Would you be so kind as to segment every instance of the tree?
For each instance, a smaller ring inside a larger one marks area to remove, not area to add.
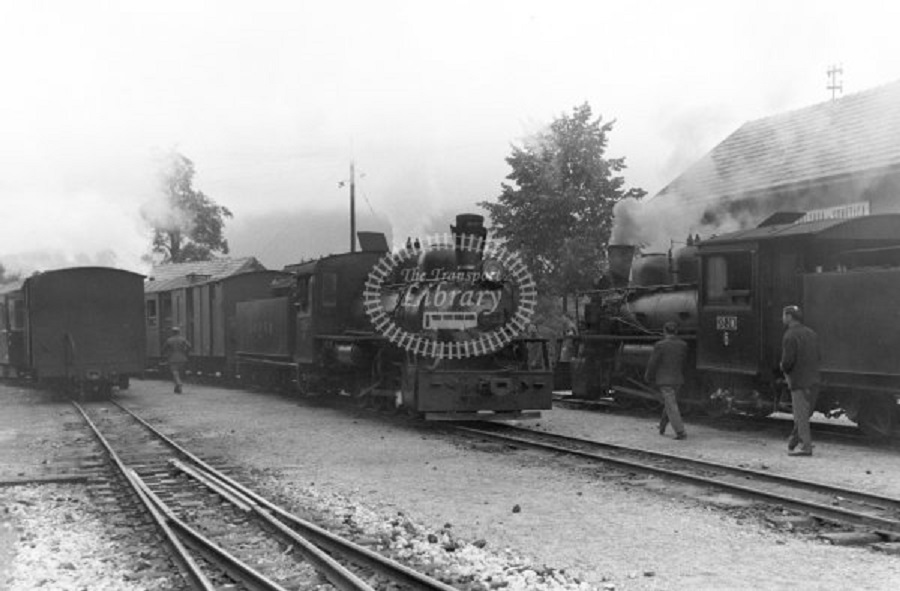
[[[513,170],[506,178],[513,183],[501,183],[501,193],[495,202],[484,201],[479,204],[487,210],[492,221],[494,234],[522,256],[533,275],[541,294],[563,296],[591,286],[606,258],[606,248],[613,225],[613,206],[624,198],[641,199],[647,192],[638,188],[625,189],[624,177],[615,175],[626,168],[624,158],[606,158],[605,153],[614,121],[603,123],[600,116],[593,120],[589,103],[574,107],[571,115],[563,114],[544,129],[525,141],[521,147],[512,145],[512,154],[505,159]]]
[[[2,285],[20,280],[21,278],[21,273],[9,273],[4,265],[0,262],[0,285]]]
[[[192,160],[174,150],[165,159],[160,173],[165,209],[147,217],[154,229],[153,252],[163,254],[163,261],[172,263],[211,260],[216,253],[228,254],[229,248],[223,233],[225,219],[234,217],[229,209],[218,204],[202,192],[193,187],[195,168]]]

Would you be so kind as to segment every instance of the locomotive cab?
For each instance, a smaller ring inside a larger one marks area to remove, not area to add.
[[[877,273],[847,273],[844,252],[895,247],[900,241],[900,215],[881,215],[844,219],[825,219],[808,222],[768,225],[713,238],[700,244],[701,267],[697,369],[703,376],[703,393],[725,408],[765,414],[790,408],[790,395],[778,368],[783,334],[782,308],[797,303],[804,312],[804,322],[818,333],[821,352],[822,387],[817,409],[828,414],[845,413],[868,432],[888,432],[897,416],[896,401],[900,392],[900,335],[895,324],[888,321],[900,293],[900,269],[895,280],[887,278],[892,271]]]

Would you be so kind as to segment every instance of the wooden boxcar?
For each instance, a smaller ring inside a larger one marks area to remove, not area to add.
[[[143,276],[129,271],[100,267],[81,267],[49,271],[28,278],[21,284],[0,295],[0,328],[2,335],[0,349],[0,367],[6,376],[29,376],[39,381],[61,383],[78,388],[89,387],[106,390],[115,385],[127,387],[129,376],[140,374],[145,366],[145,338],[143,318]]]
[[[158,285],[148,282],[145,296],[148,356],[151,362],[161,363],[162,343],[169,337],[173,326],[181,326],[183,335],[192,343],[191,370],[206,374],[217,374],[234,375],[234,360],[237,342],[234,327],[237,302],[265,297],[271,293],[271,283],[285,274],[279,271],[260,270],[245,272],[214,279],[185,276],[176,284]]]

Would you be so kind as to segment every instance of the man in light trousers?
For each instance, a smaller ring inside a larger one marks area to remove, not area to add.
[[[811,437],[810,418],[815,409],[820,373],[820,353],[817,334],[810,328],[802,323],[802,310],[794,305],[783,308],[782,320],[786,328],[782,342],[782,355],[780,366],[785,375],[791,393],[794,427],[788,442],[788,451],[790,456],[811,456],[813,447]],[[794,450],[799,444],[801,449]]]
[[[673,322],[666,322],[663,328],[663,339],[657,342],[654,346],[646,369],[644,378],[647,383],[656,385],[662,396],[664,407],[659,426],[660,435],[664,434],[668,423],[671,422],[676,434],[675,439],[682,440],[687,437],[677,401],[677,394],[684,382],[684,367],[688,354],[688,344],[677,336],[677,324]]]

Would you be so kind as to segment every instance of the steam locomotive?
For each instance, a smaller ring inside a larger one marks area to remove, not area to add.
[[[526,327],[528,312],[534,309],[535,291],[520,263],[488,244],[482,216],[462,213],[448,235],[409,244],[400,253],[390,253],[382,234],[360,233],[362,251],[340,254],[286,267],[284,276],[273,281],[271,296],[236,303],[235,323],[237,372],[243,379],[288,385],[306,393],[342,394],[374,406],[408,410],[429,420],[529,417],[551,407],[552,379],[544,340],[519,337]]]
[[[690,374],[682,392],[684,404],[715,415],[730,412],[763,415],[790,409],[790,395],[779,368],[783,330],[781,315],[785,305],[798,304],[804,312],[804,322],[818,333],[821,350],[822,381],[816,409],[830,417],[845,414],[869,435],[885,436],[900,425],[900,316],[896,303],[900,300],[900,215],[892,214],[802,222],[802,213],[779,213],[762,222],[758,227],[695,241],[669,253],[637,254],[632,246],[609,246],[609,271],[585,306],[579,356],[573,365],[573,392],[583,398],[612,396],[629,403],[655,401],[655,393],[641,380],[653,343],[660,338],[662,325],[669,320],[679,323],[681,335],[691,345]]]

